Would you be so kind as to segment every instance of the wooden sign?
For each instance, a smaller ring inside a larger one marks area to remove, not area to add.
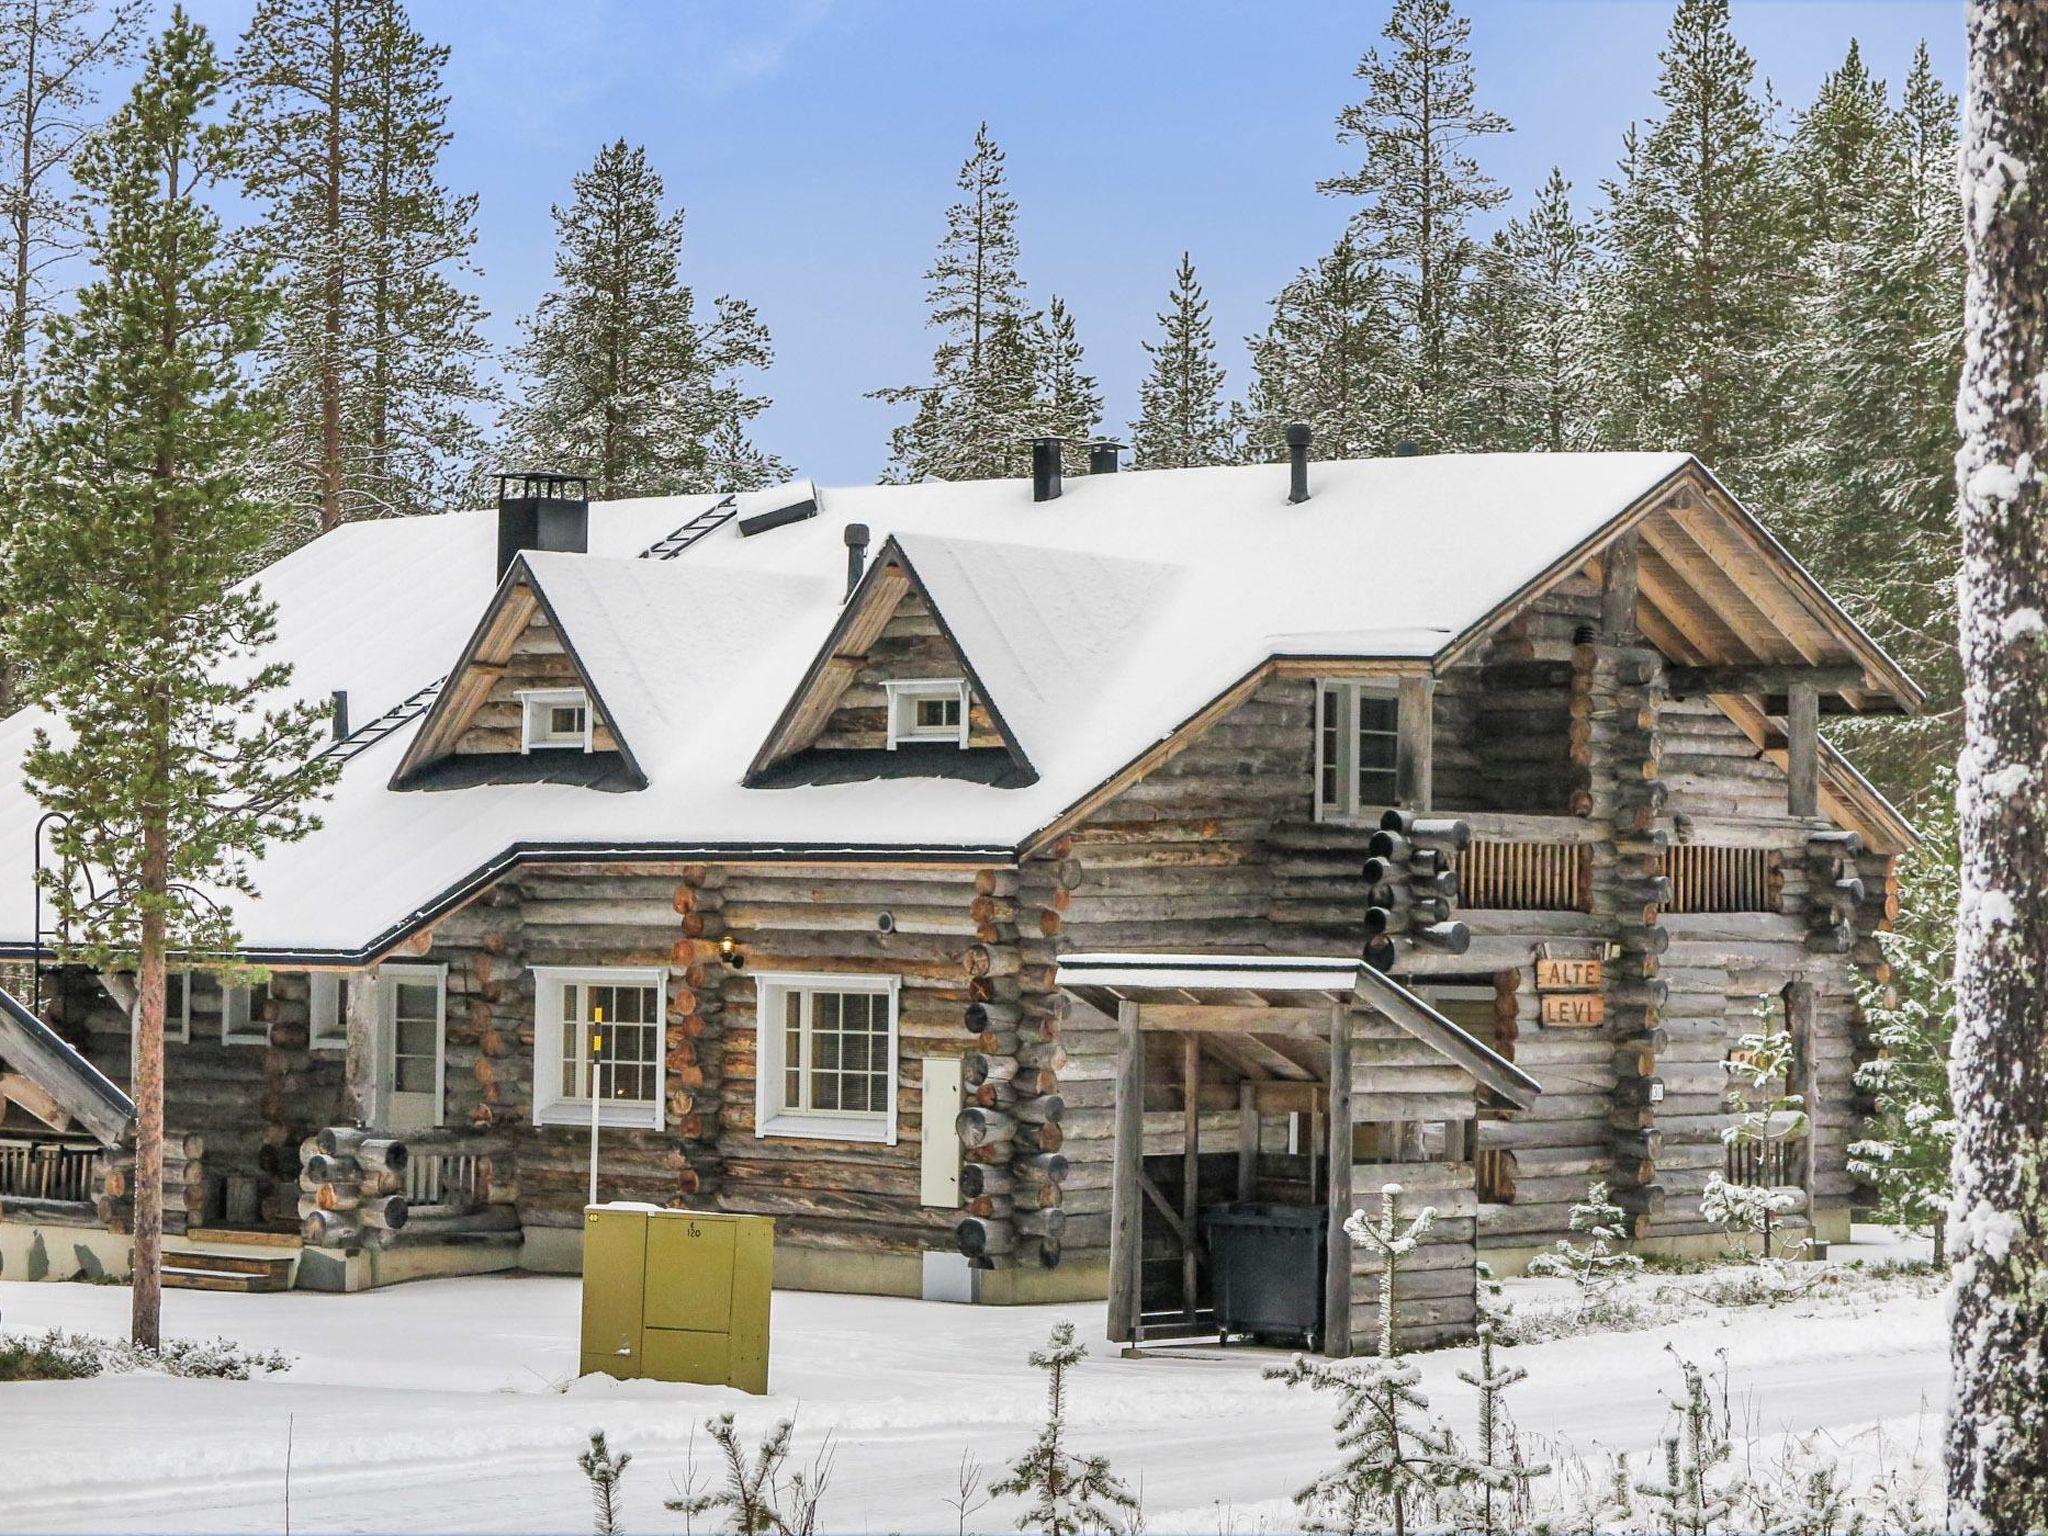
[[[1540,1021],[1544,1026],[1561,1027],[1594,1027],[1604,1022],[1604,998],[1598,993],[1547,994],[1540,998]]]
[[[1555,958],[1539,957],[1536,961],[1536,987],[1539,992],[1576,992],[1597,991],[1603,983],[1603,962],[1596,958]]]

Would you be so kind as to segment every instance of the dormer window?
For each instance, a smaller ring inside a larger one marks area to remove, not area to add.
[[[904,744],[948,743],[964,748],[968,745],[969,709],[966,683],[959,678],[909,681],[891,681],[884,684],[888,700],[889,748],[893,750]]]
[[[1396,686],[1390,682],[1341,680],[1320,682],[1317,692],[1315,812],[1318,821],[1375,820],[1383,809],[1399,804],[1399,712]]]
[[[522,691],[522,751],[565,749],[591,751],[592,721],[588,695],[581,689]]]

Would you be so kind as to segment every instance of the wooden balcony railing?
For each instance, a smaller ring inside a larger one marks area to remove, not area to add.
[[[1664,910],[1678,914],[1778,912],[1782,882],[1780,853],[1773,849],[1704,844],[1677,844],[1665,850],[1664,868],[1671,885],[1671,898]]]
[[[71,1140],[11,1136],[0,1138],[0,1196],[31,1200],[91,1204],[95,1195],[95,1160],[98,1150],[96,1144]]]
[[[1781,1188],[1799,1183],[1799,1140],[1793,1139],[1744,1139],[1728,1143],[1725,1149],[1724,1178],[1729,1184],[1757,1188]]]
[[[1590,911],[1590,847],[1582,843],[1490,839],[1476,835],[1457,861],[1459,906],[1468,909]]]
[[[405,1194],[409,1207],[428,1209],[471,1210],[488,1203],[490,1191],[489,1161],[484,1153],[471,1149],[411,1144],[405,1176]]]

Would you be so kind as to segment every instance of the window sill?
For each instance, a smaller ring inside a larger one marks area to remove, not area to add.
[[[599,1126],[604,1129],[662,1130],[663,1126],[660,1105],[606,1105],[599,1108]],[[592,1119],[589,1103],[560,1102],[535,1107],[534,1124],[542,1126],[580,1127],[587,1130]]]
[[[895,1128],[891,1120],[883,1116],[868,1118],[827,1115],[777,1113],[761,1123],[757,1130],[757,1138],[791,1138],[892,1145],[896,1142]]]

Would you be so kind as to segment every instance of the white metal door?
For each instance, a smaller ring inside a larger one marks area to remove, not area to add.
[[[379,974],[378,1102],[384,1128],[393,1131],[416,1130],[441,1124],[445,1069],[445,966],[384,965]]]

